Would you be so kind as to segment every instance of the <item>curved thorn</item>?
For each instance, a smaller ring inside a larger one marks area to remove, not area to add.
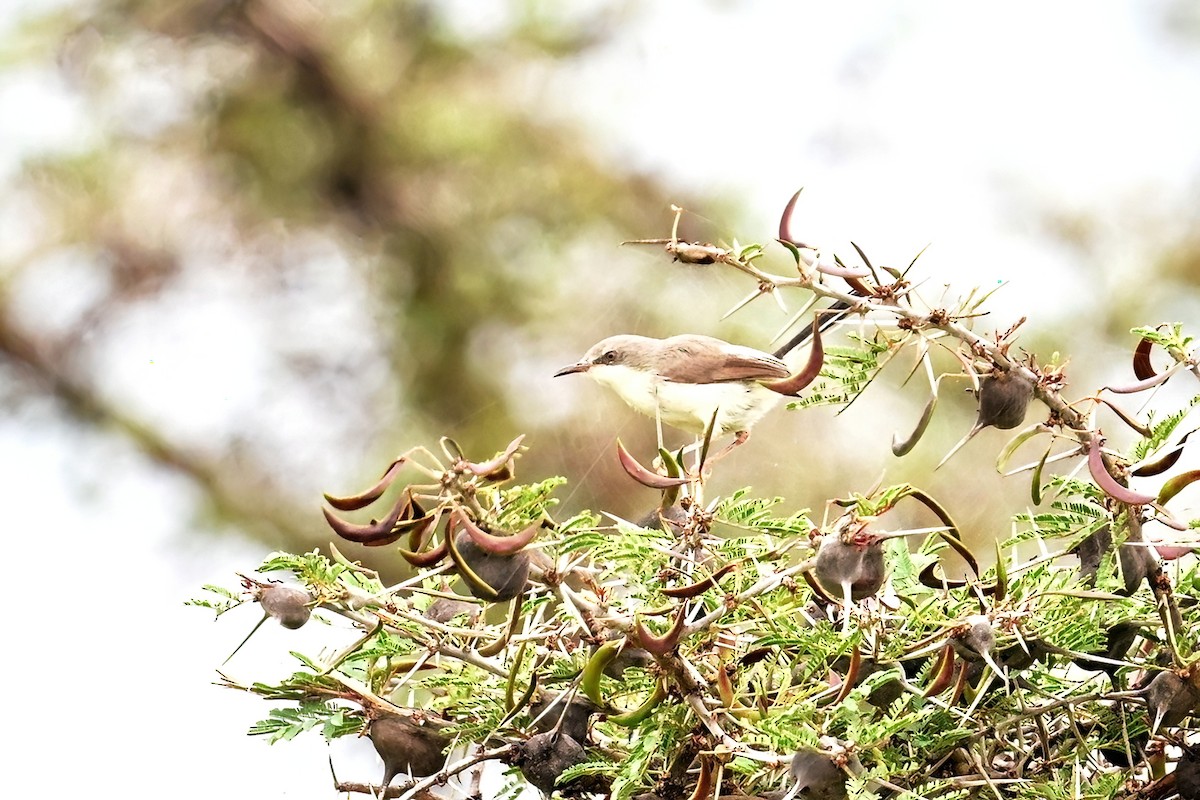
[[[383,546],[397,541],[405,533],[392,530],[410,506],[408,497],[402,497],[396,502],[388,516],[384,520],[363,525],[351,523],[336,516],[328,508],[322,507],[322,512],[328,524],[338,536],[348,540],[370,546]]]
[[[409,563],[419,568],[429,568],[442,561],[449,553],[448,537],[432,549],[422,552],[414,552],[399,547],[399,554]]]
[[[778,234],[778,240],[786,245],[811,249],[798,238],[793,228],[792,219],[796,205],[803,191],[803,187],[794,193],[785,206],[780,219]]]
[[[1155,497],[1136,492],[1121,484],[1111,475],[1103,463],[1102,452],[1103,439],[1094,436],[1087,450],[1089,472],[1099,488],[1106,494],[1119,501],[1131,505],[1146,505],[1155,501]]]
[[[689,479],[684,477],[667,477],[651,471],[640,464],[628,451],[618,438],[617,443],[618,456],[621,465],[629,476],[639,483],[647,487],[661,490],[679,486],[689,483]]]
[[[514,439],[503,452],[492,459],[481,463],[467,463],[466,466],[469,471],[478,476],[495,480],[505,480],[512,477],[511,460],[517,453],[526,435],[522,434]]]
[[[1135,348],[1132,365],[1135,376],[1139,381],[1149,380],[1157,375],[1150,360],[1150,354],[1154,343],[1150,339],[1143,337]]]
[[[927,428],[935,410],[938,397],[934,392],[930,396],[914,430],[906,439],[900,441],[896,434],[893,435],[891,447],[893,454],[898,457],[906,455],[912,450],[923,435]]]
[[[661,593],[669,597],[677,599],[689,599],[697,596],[717,585],[718,580],[736,567],[740,560],[726,564],[702,580],[686,586],[659,589]]]
[[[1165,482],[1161,488],[1157,497],[1158,504],[1164,504],[1174,497],[1187,486],[1200,479],[1200,470],[1191,470],[1175,476]]]
[[[812,328],[812,344],[808,361],[803,369],[795,375],[779,381],[765,382],[761,385],[784,396],[795,396],[815,380],[823,367],[824,353],[818,317],[814,317]]]
[[[1144,464],[1131,472],[1131,476],[1140,477],[1156,476],[1172,468],[1182,455],[1183,449],[1188,437],[1198,429],[1194,429],[1184,435],[1175,446],[1171,448],[1157,461]]]
[[[378,482],[368,489],[356,495],[342,497],[324,494],[324,498],[330,505],[339,510],[344,511],[358,510],[367,506],[379,498],[394,480],[400,469],[409,460],[405,457],[401,457],[390,464]]]
[[[642,623],[640,617],[635,617],[634,629],[633,633],[638,645],[653,655],[663,656],[671,652],[678,644],[685,626],[686,609],[681,605],[677,613],[672,627],[666,632],[660,636],[653,635]]]
[[[493,555],[509,556],[514,555],[533,541],[541,527],[539,522],[534,523],[518,534],[507,535],[503,536],[489,533],[477,526],[461,508],[455,507],[451,513],[453,519],[482,550]]]

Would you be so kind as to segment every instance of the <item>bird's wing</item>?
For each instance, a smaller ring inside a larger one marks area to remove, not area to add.
[[[664,379],[672,382],[697,384],[749,380],[774,380],[788,377],[790,372],[786,364],[770,354],[751,348],[732,344],[710,337],[698,335],[679,335],[666,340],[670,350],[685,357],[665,359],[659,366],[659,372]]]

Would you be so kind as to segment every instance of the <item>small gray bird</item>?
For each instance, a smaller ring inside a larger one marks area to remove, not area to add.
[[[774,355],[704,335],[687,334],[661,339],[632,335],[612,336],[597,343],[576,363],[558,370],[554,377],[585,372],[597,382],[610,388],[629,406],[670,426],[698,436],[704,433],[716,410],[717,414],[714,436],[736,431],[743,440],[753,425],[780,400],[781,394],[766,387],[762,383],[785,379],[791,374],[786,364]]]

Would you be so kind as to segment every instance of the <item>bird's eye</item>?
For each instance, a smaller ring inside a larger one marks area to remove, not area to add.
[[[606,352],[599,358],[599,363],[604,364],[611,364],[615,362],[617,358],[617,351],[611,350]]]

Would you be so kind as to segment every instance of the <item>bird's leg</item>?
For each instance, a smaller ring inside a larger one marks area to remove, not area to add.
[[[657,388],[655,391],[655,414],[657,437],[657,444],[660,451],[664,449],[664,444],[662,423],[661,416],[661,405],[658,401],[657,392]]]
[[[713,463],[729,454],[734,448],[745,443],[750,438],[750,431],[745,430],[735,432],[733,441],[729,443],[726,447],[707,460],[709,464]]]

